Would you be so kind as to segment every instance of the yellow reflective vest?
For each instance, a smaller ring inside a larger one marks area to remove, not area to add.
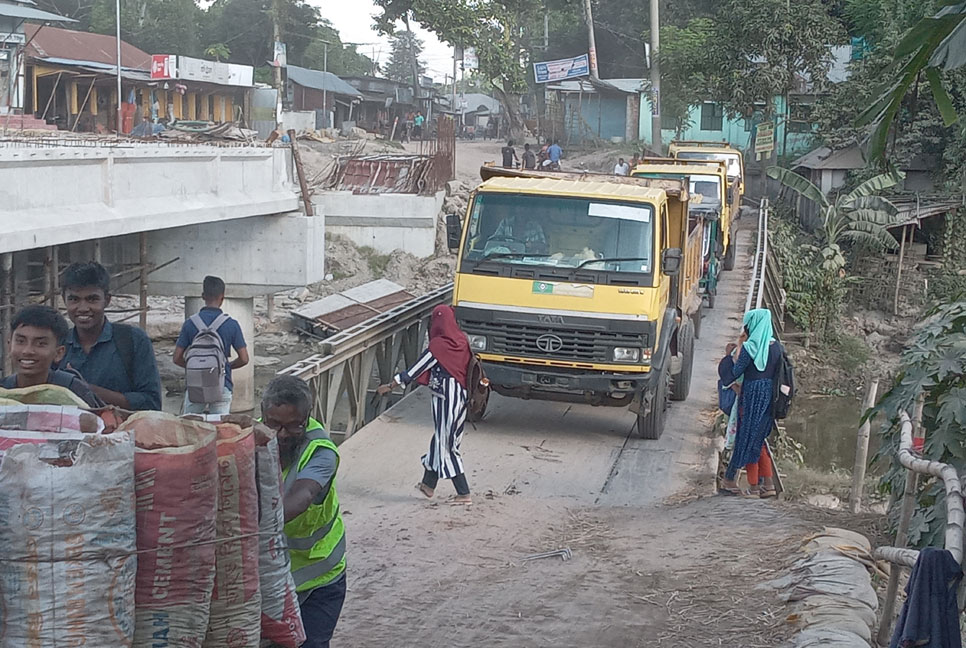
[[[307,592],[335,581],[344,573],[346,564],[344,526],[340,510],[334,474],[324,500],[321,504],[311,504],[306,511],[284,525],[284,529],[287,539],[293,576],[297,592]],[[298,471],[302,469],[318,449],[327,448],[336,453],[338,467],[339,456],[337,447],[326,434],[321,424],[314,419],[309,418],[304,442],[294,472],[290,468],[283,469],[284,489],[286,494],[295,481]]]

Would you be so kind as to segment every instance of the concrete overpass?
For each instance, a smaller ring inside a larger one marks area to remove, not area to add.
[[[209,273],[223,277],[230,289],[225,309],[241,322],[247,339],[254,339],[253,297],[320,281],[324,275],[324,219],[302,214],[289,147],[233,145],[116,142],[65,138],[0,140],[0,313],[4,332],[11,312],[33,294],[58,305],[59,272],[72,261],[97,259],[135,285],[122,292],[140,293],[144,313],[148,294],[185,296],[187,312],[197,311],[202,278]],[[254,361],[235,375],[235,407],[240,410],[252,407]]]

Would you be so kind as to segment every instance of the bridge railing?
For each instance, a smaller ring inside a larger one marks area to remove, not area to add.
[[[897,567],[914,567],[920,552],[906,547],[909,526],[916,502],[917,476],[921,474],[942,479],[945,490],[946,522],[944,546],[956,561],[962,565],[964,550],[964,527],[966,523],[962,482],[955,468],[949,464],[920,458],[913,447],[922,447],[924,436],[921,426],[921,402],[917,406],[915,427],[907,412],[900,412],[900,442],[897,457],[901,465],[908,470],[894,546],[876,548],[873,553],[876,559],[888,561]],[[883,605],[877,640],[880,645],[887,644],[891,632],[898,589],[900,568],[892,568]],[[961,586],[959,592],[959,609],[964,610],[966,590]]]
[[[758,228],[752,274],[746,299],[745,310],[760,308],[769,308],[772,312],[776,331],[784,331],[785,307],[785,296],[779,262],[770,249],[769,224],[772,209],[769,199],[766,197],[761,199],[758,212]]]
[[[308,382],[316,397],[312,415],[323,423],[330,433],[346,438],[383,412],[389,404],[389,399],[382,397],[370,400],[370,392],[376,384],[388,383],[394,374],[414,363],[425,344],[432,312],[435,307],[452,301],[453,284],[448,284],[328,338],[322,344],[322,351],[279,371],[278,375],[296,376]]]

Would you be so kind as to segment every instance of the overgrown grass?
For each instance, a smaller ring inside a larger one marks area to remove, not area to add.
[[[389,254],[382,254],[373,248],[368,246],[363,246],[359,248],[359,252],[366,261],[374,277],[379,278],[384,276],[391,257]]]
[[[862,369],[869,361],[871,357],[871,350],[867,343],[861,338],[839,330],[832,341],[833,360],[838,367],[852,373]]]

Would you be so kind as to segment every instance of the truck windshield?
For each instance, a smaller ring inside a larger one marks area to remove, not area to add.
[[[532,265],[645,274],[651,272],[653,243],[653,209],[651,205],[640,203],[597,201],[582,198],[508,194],[480,194],[476,197],[471,215],[463,256],[464,271],[471,271],[473,267],[485,262],[520,265]]]
[[[709,175],[691,175],[689,178],[690,181],[689,190],[693,202],[696,197],[701,196],[697,202],[701,204],[716,204],[720,203],[720,180],[719,176]]]
[[[678,151],[676,157],[680,159],[703,160],[710,160],[725,161],[727,165],[727,173],[729,177],[741,177],[741,162],[738,154],[726,153],[718,153],[699,151]]]

